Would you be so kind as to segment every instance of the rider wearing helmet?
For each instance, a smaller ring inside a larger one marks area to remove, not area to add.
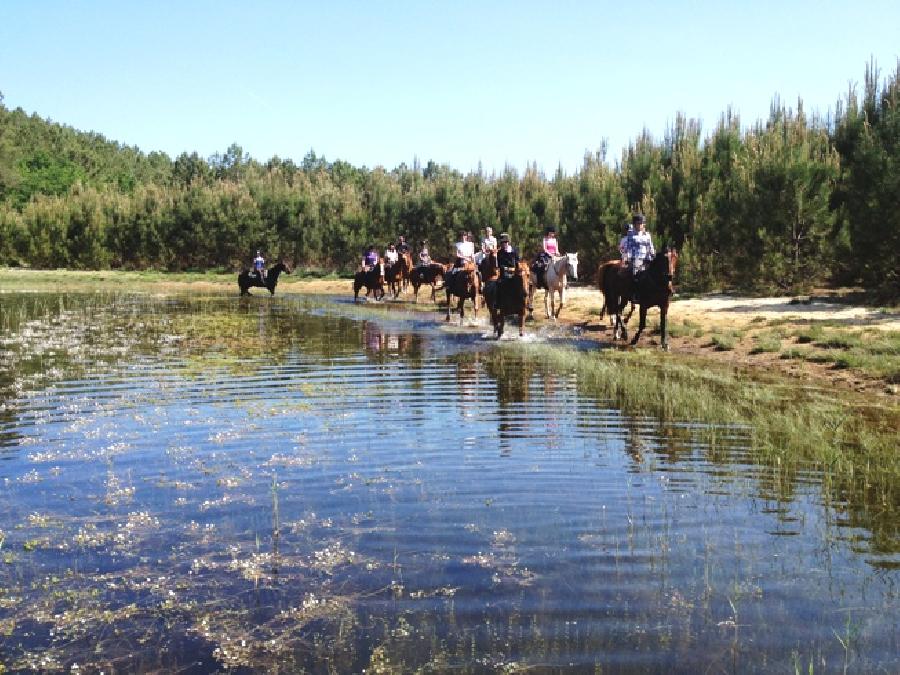
[[[509,236],[506,232],[500,235],[500,246],[497,255],[497,264],[501,274],[501,280],[511,277],[515,273],[519,260],[518,251],[511,245]]]
[[[651,236],[646,230],[646,220],[643,214],[635,214],[632,219],[632,223],[637,230],[631,235],[628,246],[628,258],[631,266],[632,276],[635,277],[644,269],[645,264],[655,256],[655,251]]]
[[[396,246],[396,249],[400,255],[410,252],[410,247],[406,240],[404,235],[398,235],[398,242]]]

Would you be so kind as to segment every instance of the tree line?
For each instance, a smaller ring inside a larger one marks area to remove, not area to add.
[[[795,110],[774,99],[768,118],[747,126],[729,109],[705,135],[699,122],[679,114],[660,140],[643,131],[611,166],[604,147],[587,155],[575,175],[545,174],[532,164],[521,173],[509,167],[499,174],[463,173],[433,162],[372,169],[324,159],[310,151],[299,164],[276,156],[263,163],[250,157],[236,144],[208,159],[184,152],[173,160],[162,152],[149,153],[6,107],[0,95],[0,264],[44,268],[177,270],[245,267],[257,248],[270,259],[286,258],[295,265],[348,272],[370,242],[382,247],[402,233],[412,242],[427,238],[433,254],[449,253],[459,229],[507,231],[526,253],[537,247],[544,226],[555,226],[564,249],[577,250],[587,270],[617,255],[617,243],[632,212],[643,211],[658,247],[666,242],[680,249],[679,284],[688,289],[736,288],[741,290],[798,292],[823,283],[859,283],[885,297],[900,298],[900,273],[895,262],[900,243],[900,62],[883,82],[873,64],[867,67],[861,92],[852,87],[827,117],[808,115],[799,101]]]

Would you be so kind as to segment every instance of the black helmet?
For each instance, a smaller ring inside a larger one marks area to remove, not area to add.
[[[646,222],[645,216],[640,213],[635,213],[632,218],[632,223],[635,225],[641,224]]]
[[[545,229],[545,235],[547,234],[554,233],[554,235],[556,231],[554,226],[547,226]]]
[[[500,242],[508,242],[510,239],[509,234],[505,233],[501,233],[499,239]]]

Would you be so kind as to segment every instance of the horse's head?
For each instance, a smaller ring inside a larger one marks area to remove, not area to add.
[[[678,255],[676,250],[671,247],[666,247],[665,251],[659,253],[653,258],[648,266],[648,273],[660,287],[665,286],[669,294],[674,293],[673,284],[673,279],[677,265]]]
[[[273,267],[273,271],[276,271],[280,273],[291,274],[292,271],[288,264],[281,260],[278,264]]]
[[[571,277],[573,280],[577,280],[578,258],[578,253],[577,252],[573,253],[566,253],[567,265],[567,275]]]

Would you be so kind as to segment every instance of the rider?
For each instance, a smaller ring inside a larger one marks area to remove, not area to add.
[[[253,261],[253,268],[256,273],[261,281],[266,281],[267,271],[265,267],[265,261],[261,254],[260,250],[256,250],[256,256]]]
[[[363,257],[361,267],[363,272],[369,272],[375,266],[379,264],[379,256],[375,246],[371,244],[367,249]]]
[[[387,248],[384,255],[386,267],[390,268],[399,261],[399,253],[397,249],[393,243],[390,243]]]
[[[481,245],[481,249],[479,253],[476,257],[476,261],[479,265],[484,258],[484,257],[497,250],[497,240],[493,235],[493,229],[489,226],[485,228],[485,236],[482,240]]]
[[[400,255],[410,252],[410,247],[407,243],[404,235],[398,235],[398,242],[396,246],[396,249]]]
[[[418,266],[423,267],[427,267],[432,263],[426,240],[422,240],[419,245],[420,249],[418,256]]]
[[[467,263],[474,264],[474,244],[469,233],[465,231],[460,231],[460,240],[455,244],[456,258],[453,268],[454,271],[462,267]]]
[[[545,276],[548,265],[552,262],[553,258],[559,255],[559,248],[554,227],[548,226],[545,230],[545,234],[542,243],[542,251],[535,259],[532,264],[532,271],[536,274],[538,282],[538,287],[546,288]]]
[[[646,230],[646,220],[643,214],[638,213],[633,216],[632,221],[638,230],[631,236],[628,249],[628,257],[631,269],[633,285],[635,296],[637,295],[638,282],[640,273],[644,270],[645,265],[655,256],[655,251],[651,236]]]
[[[500,277],[501,283],[514,275],[519,261],[518,251],[511,245],[508,233],[501,233],[500,238],[500,247],[497,256],[497,264],[501,273]]]

